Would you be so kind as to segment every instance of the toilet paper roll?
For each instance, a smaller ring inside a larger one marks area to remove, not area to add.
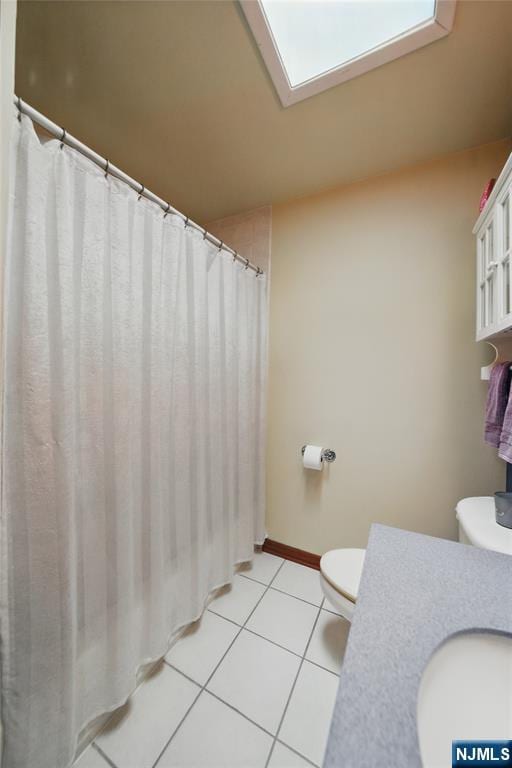
[[[310,445],[306,445],[305,450],[303,456],[303,464],[304,468],[318,470],[322,470],[322,464],[323,466],[322,458],[323,448],[318,446]]]

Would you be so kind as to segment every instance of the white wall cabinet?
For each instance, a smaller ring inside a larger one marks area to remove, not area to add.
[[[512,331],[511,259],[512,251],[512,154],[498,179],[490,197],[473,230],[477,240],[477,340],[491,339],[503,335],[508,331]]]

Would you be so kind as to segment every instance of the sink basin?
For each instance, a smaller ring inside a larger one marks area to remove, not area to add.
[[[512,637],[493,633],[473,632],[453,635],[432,656],[423,674],[418,694],[417,721],[420,752],[424,768],[450,768],[452,740],[508,740],[512,733]]]

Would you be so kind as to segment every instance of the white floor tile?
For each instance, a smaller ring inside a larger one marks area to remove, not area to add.
[[[267,585],[269,584],[283,562],[283,559],[265,552],[257,552],[254,556],[253,561],[249,564],[244,564],[240,569],[240,573],[245,576],[253,579]]]
[[[272,733],[276,732],[301,660],[292,654],[244,630],[238,637],[222,662],[208,685],[208,689],[251,719]]]
[[[204,691],[166,750],[158,764],[158,768],[263,768],[273,740],[256,726]]]
[[[306,658],[339,675],[350,628],[350,622],[341,617],[322,609],[306,654]]]
[[[220,660],[239,630],[237,626],[223,618],[206,610],[201,619],[190,626],[171,649],[165,657],[168,662],[202,685],[204,684]]]
[[[338,677],[305,661],[302,667],[287,710],[279,736],[281,740],[295,749],[316,764],[321,766],[326,744],[338,683]]]
[[[264,592],[266,587],[259,583],[241,576],[235,575],[233,579],[233,584],[222,588],[210,604],[209,608],[214,612],[241,625],[243,624]]]
[[[82,754],[77,761],[73,764],[73,768],[110,768],[109,765],[94,747],[90,745]]]
[[[303,654],[318,612],[316,607],[290,596],[271,589],[265,595],[251,617],[246,627],[300,655]]]
[[[277,742],[276,742],[268,768],[311,768],[311,763],[307,761],[285,746]]]
[[[103,752],[120,768],[151,768],[162,750],[199,691],[198,686],[163,664],[160,669],[140,686],[116,718],[111,721],[96,740]]]
[[[320,606],[324,596],[321,589],[319,571],[290,561],[286,561],[274,581],[272,586],[294,596],[307,601],[315,605]]]

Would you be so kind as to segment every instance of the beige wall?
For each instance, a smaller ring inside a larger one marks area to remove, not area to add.
[[[454,506],[460,497],[491,493],[504,485],[503,464],[482,440],[483,408],[487,385],[479,380],[480,367],[491,359],[489,347],[474,342],[475,311],[474,304],[475,259],[472,227],[477,217],[480,193],[489,178],[498,174],[512,146],[509,140],[448,156],[431,163],[273,207],[272,282],[271,286],[267,528],[270,538],[317,553],[339,546],[365,546],[370,525],[373,521],[444,537],[456,537]],[[304,442],[336,449],[337,461],[320,473],[302,470],[299,451]]]
[[[209,231],[227,244],[245,258],[268,274],[270,267],[271,233],[272,223],[272,211],[271,206],[265,206],[244,213],[209,222],[206,226]]]

